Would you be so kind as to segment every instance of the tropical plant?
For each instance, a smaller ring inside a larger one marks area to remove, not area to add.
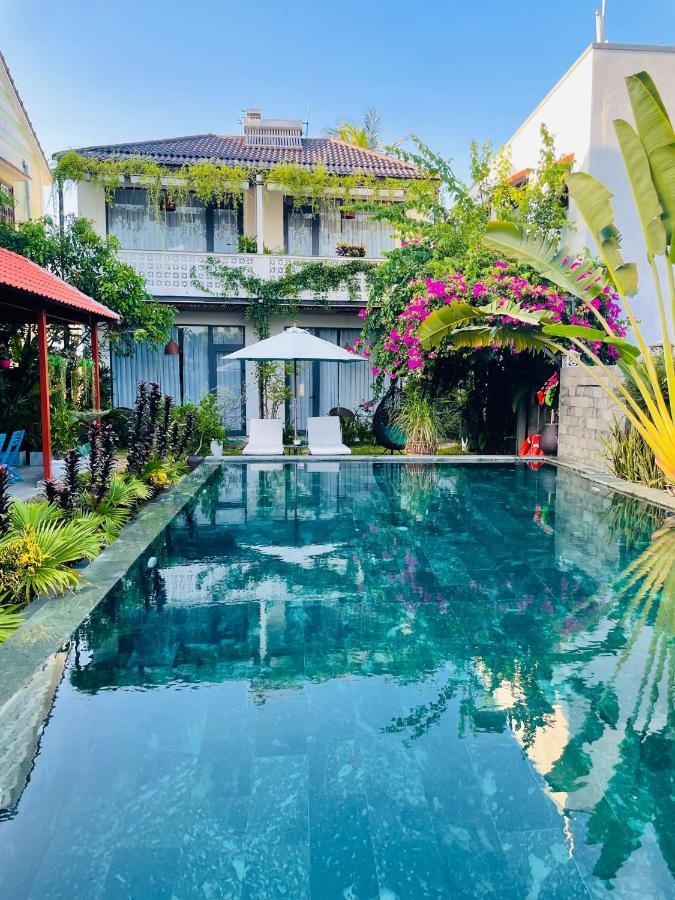
[[[324,134],[329,137],[338,139],[355,146],[367,149],[375,149],[381,145],[381,119],[376,109],[371,106],[366,109],[361,122],[355,122],[351,120],[342,120],[334,127],[324,129]]]
[[[439,402],[423,394],[420,386],[416,381],[406,385],[399,403],[392,417],[392,423],[402,429],[406,437],[406,451],[411,454],[434,454],[443,435],[443,428],[442,417],[439,410]]]
[[[5,534],[9,527],[9,510],[10,506],[9,487],[10,472],[6,465],[0,465],[0,537]]]
[[[605,457],[612,471],[618,478],[655,488],[663,488],[667,485],[663,471],[658,467],[653,451],[645,441],[641,434],[630,424],[622,423],[615,420],[610,430],[609,435],[603,442]]]
[[[249,253],[253,254],[257,253],[257,240],[255,236],[243,235],[239,235],[238,240],[238,253]]]
[[[338,242],[336,245],[336,256],[343,257],[362,258],[366,256],[366,248],[364,244],[354,244],[346,242]]]
[[[0,602],[17,601],[26,603],[39,593],[47,595],[74,588],[83,576],[71,566],[80,560],[93,558],[100,552],[100,541],[95,527],[90,522],[64,519],[64,514],[59,508],[45,501],[31,502],[13,501],[9,513],[10,528],[0,541]]]
[[[558,339],[568,340],[577,352],[579,364],[607,394],[655,454],[656,462],[668,481],[675,484],[675,369],[672,346],[675,328],[675,132],[655,84],[645,71],[625,79],[637,129],[624,120],[615,120],[615,130],[644,235],[648,261],[653,277],[662,340],[666,381],[665,390],[660,383],[657,368],[629,300],[638,290],[637,266],[622,259],[620,235],[614,221],[610,190],[595,178],[582,172],[570,175],[566,181],[570,195],[595,239],[604,267],[586,268],[550,240],[543,240],[509,223],[497,222],[490,224],[484,241],[489,246],[529,266],[579,300],[595,318],[597,327],[584,333],[574,325],[542,323],[541,340],[551,340],[550,350],[571,355]],[[637,346],[617,338],[597,308],[599,299],[615,286],[629,321]],[[624,382],[599,359],[595,348],[606,344],[615,348]],[[662,282],[664,271],[670,299],[670,312],[666,307]],[[630,382],[639,395],[640,403],[633,397],[625,382]],[[592,339],[593,345],[582,343],[583,336]],[[471,339],[465,328],[464,340]]]

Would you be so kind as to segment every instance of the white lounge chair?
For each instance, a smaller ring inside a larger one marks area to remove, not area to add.
[[[308,436],[308,450],[311,455],[346,455],[351,454],[351,450],[343,443],[339,417],[335,416],[311,417],[307,418]]]
[[[243,451],[244,455],[262,456],[283,455],[283,422],[279,419],[250,419],[249,440]]]

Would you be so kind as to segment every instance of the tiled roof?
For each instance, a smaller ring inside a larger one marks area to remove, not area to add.
[[[78,150],[81,155],[102,159],[121,159],[137,157],[154,161],[168,166],[207,161],[264,168],[283,162],[294,163],[309,168],[321,163],[333,174],[344,175],[359,172],[379,177],[418,178],[424,177],[415,165],[393,158],[382,152],[358,147],[334,138],[302,138],[302,149],[247,146],[245,137],[210,134],[198,135],[130,143],[86,147]]]
[[[0,293],[4,286],[90,314],[100,320],[120,321],[120,316],[107,307],[95,301],[72,286],[25,257],[0,247]]]

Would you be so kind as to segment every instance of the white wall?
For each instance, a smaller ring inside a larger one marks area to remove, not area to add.
[[[101,237],[106,237],[106,223],[105,192],[103,188],[86,181],[80,181],[77,186],[77,200],[78,216],[91,220],[96,231]]]
[[[645,257],[644,245],[631,193],[616,140],[613,124],[615,118],[633,120],[625,84],[625,76],[646,70],[655,80],[671,118],[675,120],[675,47],[604,44],[593,44],[588,47],[507,143],[511,150],[514,171],[536,166],[540,144],[539,129],[543,122],[556,137],[556,147],[560,154],[574,153],[574,170],[588,172],[606,184],[613,193],[617,225],[622,235],[624,258],[638,263],[640,290],[633,303],[637,316],[641,319],[648,340],[656,342],[660,337],[651,278]],[[565,241],[573,250],[587,247],[596,253],[595,244],[586,227],[579,223],[575,206],[571,203],[570,218],[577,226],[565,235]]]

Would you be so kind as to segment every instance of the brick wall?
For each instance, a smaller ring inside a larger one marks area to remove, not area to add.
[[[562,367],[561,372],[561,380],[559,410],[559,429],[558,456],[561,460],[572,463],[586,469],[607,470],[607,465],[603,458],[602,438],[607,437],[614,419],[618,414],[616,407],[600,387],[579,367]],[[615,368],[615,374],[619,375],[619,370]]]

